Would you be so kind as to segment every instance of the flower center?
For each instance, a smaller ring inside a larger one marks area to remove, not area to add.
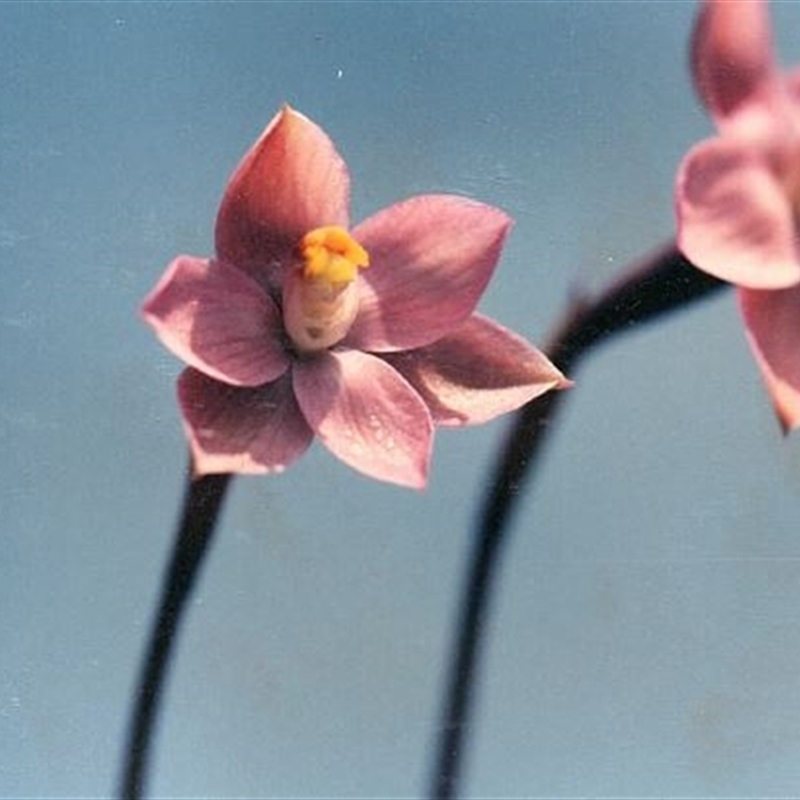
[[[300,250],[305,263],[303,274],[306,279],[324,279],[332,283],[351,282],[356,278],[358,267],[365,268],[369,266],[369,256],[362,246],[350,236],[346,230],[338,226],[326,226],[311,230],[301,239]]]
[[[289,272],[285,279],[283,289],[283,311],[285,328],[295,346],[302,352],[312,352],[328,348],[342,339],[352,324],[358,309],[358,295],[354,282],[360,268],[369,267],[369,253],[344,229],[337,226],[326,226],[314,229],[303,236],[299,244],[299,251],[303,261],[301,268]]]

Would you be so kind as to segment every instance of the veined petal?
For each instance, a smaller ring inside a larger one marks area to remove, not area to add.
[[[373,478],[419,489],[425,486],[432,443],[433,425],[428,410],[420,397],[397,371],[377,357],[357,351],[328,351],[315,355],[312,359],[298,362],[292,371],[296,396],[305,418],[328,449],[353,468]]]
[[[739,297],[748,339],[781,423],[785,431],[800,427],[800,286],[785,290],[770,291],[740,290]]]
[[[771,35],[767,5],[763,0],[705,0],[696,24],[692,45],[691,60],[692,72],[696,88],[705,106],[718,121],[722,121],[749,102],[758,102],[758,96],[776,76],[776,69],[773,61]]]
[[[145,320],[152,325],[160,340],[174,353],[188,364],[214,378],[230,384],[242,386],[257,386],[274,380],[288,369],[289,359],[281,343],[282,329],[280,313],[275,304],[262,288],[241,271],[227,264],[186,256],[179,256],[170,265],[162,278],[144,302],[142,312]]]
[[[531,345],[526,340],[488,318],[474,314],[454,332],[430,345],[408,352],[385,354],[384,358],[398,370],[420,394],[428,406],[436,424],[450,426],[478,424],[513,410],[551,389],[568,388],[571,384],[543,353]]]
[[[496,266],[511,219],[498,209],[458,196],[429,195],[416,197],[383,210],[359,225],[353,232],[354,238],[361,243],[370,255],[371,268],[358,276],[361,295],[358,315],[344,343],[358,349],[380,352],[410,349],[431,343],[452,330],[472,313]]]
[[[289,373],[271,384],[257,388],[239,388],[218,382],[192,369],[186,369],[177,380],[179,401],[193,456],[194,471],[198,475],[221,473],[257,474],[283,471],[305,452],[313,440],[313,434],[295,402]]]
[[[217,256],[255,275],[261,282],[270,280],[269,272],[282,269],[305,232],[324,225],[348,226],[349,178],[346,166],[327,134],[302,114],[285,105],[241,162],[228,182],[218,214],[215,233]]]
[[[800,258],[794,212],[782,176],[773,174],[767,155],[732,138],[717,137],[698,144],[688,153],[679,170],[676,189],[676,208],[678,220],[678,245],[685,255],[699,268],[717,277],[748,288],[770,289],[785,288],[800,281]]]

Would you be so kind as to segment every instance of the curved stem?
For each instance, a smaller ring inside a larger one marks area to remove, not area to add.
[[[147,775],[148,758],[164,684],[171,662],[179,624],[209,545],[231,476],[225,474],[206,476],[190,480],[185,494],[183,510],[170,563],[164,577],[159,608],[140,673],[134,708],[130,722],[119,791],[120,797],[129,800],[141,799]]]
[[[551,392],[528,404],[519,411],[500,454],[492,483],[484,498],[462,595],[457,626],[448,669],[447,685],[430,786],[430,796],[442,800],[456,798],[474,698],[475,684],[496,574],[509,523],[524,481],[532,472],[568,392]],[[577,299],[571,303],[551,337],[546,350],[556,365],[566,373],[575,369],[579,360],[595,345],[619,333],[629,331],[666,313],[681,309],[727,285],[697,270],[670,244],[636,265],[593,300]]]

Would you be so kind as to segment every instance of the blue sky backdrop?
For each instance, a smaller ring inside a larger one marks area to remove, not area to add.
[[[517,221],[481,310],[540,343],[575,289],[598,289],[633,258],[672,237],[672,176],[685,149],[712,131],[689,86],[686,53],[694,3],[638,2],[0,3],[0,330],[0,446],[4,455],[0,499],[0,790],[5,797],[107,797],[113,789],[132,689],[182,495],[187,457],[173,391],[180,365],[138,320],[138,305],[175,253],[211,254],[215,213],[227,176],[285,100],[320,123],[336,141],[352,172],[354,219],[420,192],[457,192],[500,206]],[[464,789],[473,797],[795,797],[800,790],[800,455],[797,436],[782,439],[744,341],[732,291],[700,306],[605,347],[584,364],[535,485],[525,496],[515,522],[494,614]],[[237,479],[180,642],[157,744],[152,797],[416,797],[424,792],[452,625],[475,512],[506,421],[481,428],[439,432],[429,489],[422,494],[372,482],[347,469],[319,446],[283,476]],[[773,8],[782,60],[800,62],[800,4]]]

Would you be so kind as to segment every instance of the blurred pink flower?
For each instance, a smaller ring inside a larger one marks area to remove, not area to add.
[[[419,196],[386,208],[348,232],[349,178],[346,166],[326,134],[303,115],[284,106],[242,161],[227,184],[216,222],[216,259],[177,256],[145,301],[142,313],[163,343],[189,365],[178,380],[179,402],[197,474],[280,472],[304,453],[315,435],[343,462],[373,478],[416,488],[425,487],[435,425],[476,424],[517,408],[543,392],[570,384],[545,356],[522,338],[473,311],[495,268],[511,220],[502,211],[461,197],[441,195]]]
[[[747,336],[784,430],[800,427],[800,71],[781,74],[774,62],[766,0],[704,0],[695,31],[692,56],[693,79],[701,99],[716,124],[718,135],[695,146],[685,157],[679,169],[676,190],[679,247],[698,268],[739,286],[738,294]]]

